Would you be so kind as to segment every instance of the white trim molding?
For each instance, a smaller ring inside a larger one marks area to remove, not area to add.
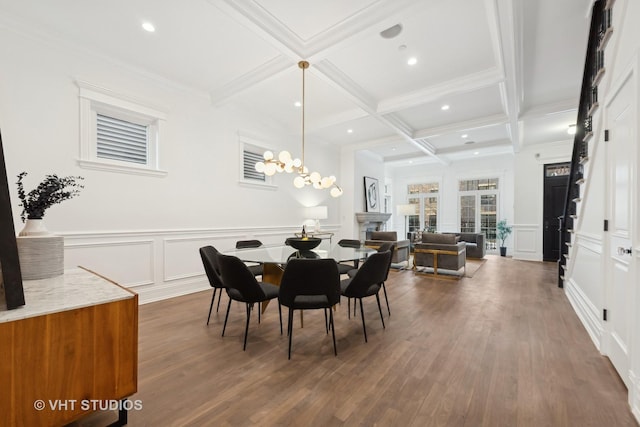
[[[65,237],[65,269],[84,266],[97,272],[138,293],[140,304],[144,304],[191,293],[211,289],[204,271],[198,249],[203,246],[212,245],[222,252],[234,248],[236,240],[259,239],[265,244],[280,244],[300,230],[297,224],[293,226],[184,229],[109,231],[57,233]],[[341,229],[340,225],[323,224],[323,231],[339,234]]]
[[[513,258],[519,260],[538,261],[542,261],[542,255],[540,245],[538,244],[540,231],[540,226],[537,224],[513,224],[513,242],[514,246],[513,253]]]
[[[166,110],[151,106],[128,95],[120,94],[108,89],[80,80],[74,81],[79,89],[80,125],[80,143],[78,165],[83,168],[97,170],[158,177],[165,177],[168,173],[160,168],[160,137],[162,128],[167,118]],[[97,113],[146,126],[147,132],[147,143],[146,164],[139,164],[130,162],[101,158],[97,154]]]

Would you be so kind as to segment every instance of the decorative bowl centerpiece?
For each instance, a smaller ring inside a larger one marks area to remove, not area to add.
[[[307,251],[316,248],[321,242],[321,238],[309,237],[293,237],[287,239],[288,244],[299,251]]]

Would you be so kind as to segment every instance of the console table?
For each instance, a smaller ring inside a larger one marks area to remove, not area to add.
[[[0,399],[0,426],[63,426],[91,412],[96,401],[119,401],[137,392],[138,340],[138,298],[137,294],[85,269],[66,270],[63,275],[47,279],[23,281],[26,306],[10,311],[0,302]],[[120,410],[117,425],[126,424],[126,410]]]

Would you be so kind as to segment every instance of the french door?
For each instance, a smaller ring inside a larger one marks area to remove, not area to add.
[[[435,232],[438,228],[438,195],[430,194],[418,195],[414,197],[409,197],[408,202],[411,204],[416,204],[418,214],[409,217],[409,232],[413,232],[421,230],[425,230],[431,232]]]
[[[485,236],[486,249],[496,249],[496,231],[498,199],[498,191],[473,191],[460,193],[460,231],[463,233],[483,233]]]

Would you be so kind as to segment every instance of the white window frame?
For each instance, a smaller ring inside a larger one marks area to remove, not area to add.
[[[420,229],[422,232],[425,221],[424,211],[425,207],[425,198],[436,198],[437,200],[436,221],[438,225],[436,231],[442,230],[441,217],[441,213],[442,207],[441,202],[440,191],[442,188],[442,182],[438,179],[433,179],[431,180],[421,180],[417,182],[411,182],[406,185],[407,200],[414,198],[419,199],[418,208],[419,212],[415,216],[419,217]],[[409,193],[409,186],[414,185],[424,185],[427,184],[438,184],[438,192],[432,193]]]
[[[475,196],[475,229],[474,233],[481,233],[481,196],[486,195],[496,195],[496,223],[501,217],[501,212],[502,190],[504,183],[503,176],[495,175],[496,174],[488,176],[479,176],[459,177],[456,182],[458,190],[457,203],[457,229],[461,231],[461,196]],[[461,181],[474,180],[480,180],[483,179],[498,179],[498,188],[489,190],[473,190],[463,191],[459,190],[460,184]],[[488,245],[488,236],[485,236],[485,245]],[[488,251],[495,251],[496,249],[487,248]]]
[[[273,176],[265,176],[265,180],[264,182],[256,180],[246,179],[244,176],[244,152],[248,151],[261,154],[268,150],[275,152],[277,152],[271,148],[266,146],[264,142],[262,142],[262,138],[248,135],[246,132],[238,132],[239,148],[239,153],[238,157],[239,161],[239,183],[241,186],[257,188],[268,190],[275,190],[279,187],[273,183]]]
[[[132,98],[86,82],[78,80],[76,84],[79,88],[80,116],[80,156],[77,162],[81,168],[140,175],[163,177],[167,175],[167,171],[160,169],[159,162],[159,152],[161,128],[166,120],[166,112],[154,107],[149,107]],[[141,164],[97,157],[97,113],[107,116],[147,126],[148,135],[147,144],[147,164]]]

